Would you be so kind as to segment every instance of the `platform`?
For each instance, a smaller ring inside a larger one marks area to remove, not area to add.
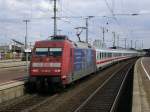
[[[8,60],[10,61],[6,60],[8,61],[0,61],[0,69],[3,68],[11,67],[20,66],[25,66],[26,64],[26,62],[24,61],[12,61]]]
[[[132,112],[150,112],[150,57],[145,57],[141,58],[137,61],[135,65],[134,76],[133,94],[133,103]]]
[[[0,61],[0,84],[5,83],[11,81],[17,80],[26,76],[27,76],[27,70],[26,63],[23,61],[15,60],[17,61],[9,60],[9,61],[7,60],[5,61]]]

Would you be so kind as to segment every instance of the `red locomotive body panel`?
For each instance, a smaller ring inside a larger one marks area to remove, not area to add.
[[[71,42],[68,40],[63,40],[57,41],[54,40],[50,41],[42,41],[36,42],[35,47],[34,47],[31,61],[30,68],[30,76],[33,77],[56,77],[60,79],[63,84],[65,84],[69,83],[67,79],[68,75],[70,75],[72,71],[72,56],[69,54],[72,54],[72,42]],[[36,52],[39,51],[40,51],[41,49],[41,52]],[[44,52],[44,50],[46,51],[48,52]],[[51,54],[52,53],[54,54]]]

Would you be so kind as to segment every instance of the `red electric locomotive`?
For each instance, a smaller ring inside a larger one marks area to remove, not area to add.
[[[55,36],[50,40],[40,41],[36,42],[33,50],[32,55],[29,72],[29,76],[28,83],[29,86],[34,85],[36,85],[36,88],[41,88],[46,87],[44,86],[50,87],[53,85],[62,85],[64,86],[73,82],[74,81],[79,79],[96,71],[96,53],[95,49],[90,46],[89,44],[81,42],[75,43],[71,41],[65,36],[59,35],[61,36]]]

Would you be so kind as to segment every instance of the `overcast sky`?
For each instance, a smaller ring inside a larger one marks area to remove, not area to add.
[[[58,29],[62,29],[61,34],[68,35],[70,39],[75,41],[77,40],[75,27],[85,26],[85,16],[96,16],[89,20],[89,41],[93,41],[96,39],[102,39],[102,26],[109,30],[105,35],[105,39],[107,46],[111,46],[113,38],[112,32],[116,32],[116,35],[119,35],[120,39],[120,46],[124,46],[124,38],[127,38],[129,47],[132,39],[135,46],[135,41],[140,49],[142,40],[144,41],[144,48],[150,48],[150,36],[149,38],[150,32],[150,0],[58,0],[58,5],[57,3],[58,8],[57,10],[58,16],[81,16],[84,18],[65,18],[58,21]],[[28,41],[33,43],[37,40],[47,39],[49,36],[53,35],[53,21],[51,18],[53,15],[53,4],[52,0],[0,0],[0,44],[9,44],[11,39],[15,39],[21,42],[24,42],[25,32],[25,23],[22,21],[25,19],[30,19],[28,26]],[[82,40],[85,40],[85,32],[81,34]],[[134,13],[141,14],[137,16],[133,16],[129,15]],[[116,14],[115,19],[112,16],[112,12]],[[106,15],[108,17],[102,17]]]

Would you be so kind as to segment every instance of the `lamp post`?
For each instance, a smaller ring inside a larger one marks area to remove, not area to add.
[[[124,38],[125,44],[125,50],[127,47],[127,38]]]
[[[108,32],[108,29],[104,27],[100,27],[102,30],[102,45],[103,43],[102,47],[106,46],[105,45],[105,33]]]
[[[142,42],[142,50],[143,48],[144,43],[143,45],[143,39]]]
[[[56,18],[57,14],[57,7],[56,9],[57,5],[56,0],[54,0],[54,9],[53,7],[54,15],[54,36],[58,35],[57,34],[57,16]]]
[[[125,13],[123,14],[112,14],[115,16],[137,16],[141,14],[135,13],[131,13],[127,14]],[[117,46],[116,45],[116,41],[115,43],[116,39],[116,35],[114,31],[113,33],[112,31],[114,39],[113,40],[113,47]],[[106,16],[102,16],[105,18],[113,18],[115,17]],[[126,44],[127,40],[128,39],[125,39],[125,49],[127,46]],[[133,44],[131,39],[131,47],[132,49],[132,44]]]
[[[133,47],[133,40],[131,40],[131,50]]]
[[[137,48],[137,44],[138,40],[135,40],[135,50]]]
[[[85,18],[86,22],[86,43],[88,43],[88,38],[89,26],[89,19],[93,18],[95,16],[89,16]]]
[[[26,59],[26,70],[28,74],[28,53],[27,48],[28,50],[28,43],[27,45],[28,41],[27,43],[28,31],[28,22],[30,22],[30,20],[24,20],[22,21],[26,23],[26,27],[25,40],[25,53],[26,57],[25,55]]]
[[[57,30],[57,31],[60,36],[62,31],[63,30],[59,29]]]
[[[113,47],[116,47],[116,33],[115,32],[111,32],[113,33]]]

